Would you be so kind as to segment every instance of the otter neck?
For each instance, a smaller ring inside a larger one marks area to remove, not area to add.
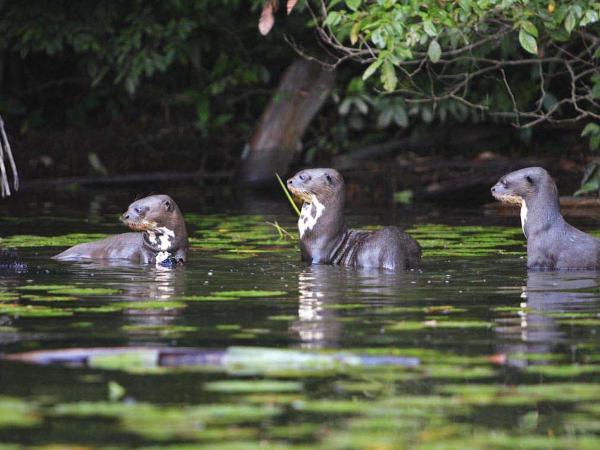
[[[557,190],[555,186],[546,186],[535,193],[531,193],[524,198],[521,207],[521,219],[523,231],[527,239],[534,238],[548,230],[552,227],[563,224],[564,220],[561,215]]]
[[[298,221],[298,225],[300,236],[300,242],[303,260],[310,261],[314,263],[328,263],[331,258],[333,253],[343,238],[347,230],[343,219],[344,205],[344,200],[343,195],[336,195],[329,198],[318,198],[315,194],[311,194],[310,201],[305,201]]]

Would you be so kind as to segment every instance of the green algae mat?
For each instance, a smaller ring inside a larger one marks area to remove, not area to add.
[[[1,245],[16,247],[31,269],[26,273],[1,275],[0,291],[0,449],[363,449],[367,450],[400,449],[600,449],[600,275],[588,272],[546,273],[525,271],[525,242],[520,228],[499,226],[492,216],[464,226],[443,222],[441,213],[407,228],[424,248],[423,272],[392,273],[300,264],[292,214],[261,216],[253,214],[205,214],[200,210],[187,212],[192,246],[188,266],[169,270],[126,265],[57,262],[47,258],[66,246],[121,231],[111,211],[90,224],[59,202],[55,207],[66,215],[49,221],[52,227],[41,229],[35,220],[6,221]],[[355,216],[352,223],[371,225],[372,216]]]

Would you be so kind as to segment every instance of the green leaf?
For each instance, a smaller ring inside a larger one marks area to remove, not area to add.
[[[528,21],[525,21],[521,23],[521,27],[528,33],[533,36],[537,38],[538,36],[538,31],[536,27],[532,22]]]
[[[575,192],[573,196],[578,196],[587,193],[593,192],[597,192],[600,188],[600,184],[598,179],[596,178],[595,178],[583,184],[580,189]]]
[[[125,396],[126,392],[125,388],[121,385],[118,383],[114,381],[109,381],[108,386],[108,396],[111,401],[115,401],[119,400],[123,397]]]
[[[596,124],[597,123],[589,122],[584,128],[581,134],[582,137],[588,136],[592,136],[598,134],[600,134],[600,125]]]
[[[283,182],[279,174],[275,173],[275,175],[287,198],[297,215],[300,216],[300,211],[293,199],[287,188]]]
[[[386,107],[379,115],[377,121],[377,126],[382,129],[388,127],[390,124],[392,120],[394,113],[393,109],[390,107]]]
[[[556,97],[550,93],[546,93],[546,94],[543,98],[543,104],[542,102],[545,111],[548,112],[558,101]]]
[[[412,203],[413,195],[413,191],[411,190],[405,190],[403,191],[395,192],[393,196],[394,202],[404,204],[408,204]]]
[[[362,79],[365,80],[372,76],[375,71],[382,65],[383,61],[384,60],[378,59],[369,65],[369,66],[365,71],[362,76]]]
[[[330,25],[328,26],[334,27],[339,24],[342,18],[341,14],[337,11],[333,11],[328,14],[328,15],[324,22],[324,25]]]
[[[441,56],[441,48],[437,40],[432,40],[429,45],[428,51],[428,55],[431,62],[436,63],[440,60]]]
[[[593,135],[590,139],[590,149],[592,150],[596,150],[600,149],[600,134],[595,134],[597,135]]]
[[[570,11],[567,16],[564,24],[565,28],[568,33],[571,33],[572,31],[575,27],[576,23],[576,19],[575,14],[571,11]]]
[[[383,84],[384,89],[388,92],[392,91],[396,88],[397,82],[397,78],[394,66],[389,60],[386,60],[383,65],[383,72],[382,70],[381,80]]]
[[[356,107],[361,114],[366,114],[368,111],[368,106],[366,102],[362,99],[359,97],[354,98],[354,103]]]
[[[359,21],[354,24],[351,30],[350,37],[350,41],[352,45],[356,44],[360,30],[361,26],[361,22]]]
[[[597,81],[596,81],[591,90],[592,99],[593,98],[600,98],[600,80],[599,80]]]
[[[431,20],[425,20],[423,23],[423,28],[426,34],[430,36],[430,37],[434,37],[437,36],[437,31],[434,25]]]
[[[349,9],[356,11],[359,7],[361,3],[361,0],[346,0],[345,2]]]
[[[406,128],[408,125],[408,116],[406,111],[403,105],[401,104],[397,104],[394,109],[394,121],[398,126],[402,128]]]
[[[519,34],[519,41],[522,47],[528,52],[532,54],[537,55],[538,51],[537,42],[534,36],[528,33],[521,27]]]

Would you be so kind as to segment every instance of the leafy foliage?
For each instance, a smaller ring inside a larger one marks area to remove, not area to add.
[[[46,124],[87,126],[92,119],[107,119],[140,112],[176,122],[179,117],[194,117],[193,127],[202,135],[240,125],[232,120],[237,113],[255,117],[263,104],[252,97],[265,94],[263,86],[271,80],[269,69],[280,70],[292,52],[287,46],[273,47],[258,34],[254,22],[247,19],[248,4],[239,0],[189,2],[180,0],[95,2],[91,1],[23,2],[9,1],[0,3],[0,58],[7,68],[0,90],[0,111],[5,111],[7,115],[21,117],[21,132]],[[253,7],[257,9],[259,1],[253,1]]]
[[[576,0],[557,3],[553,0],[475,0],[410,2],[394,0],[316,1],[318,7],[311,11],[320,36],[338,58],[323,62],[335,67],[350,59],[365,65],[362,77],[372,88],[402,97],[406,103],[435,112],[445,103],[457,103],[497,120],[510,120],[517,126],[530,127],[541,122],[570,122],[588,119],[600,121],[600,66],[598,60],[600,53],[599,24],[600,2],[592,0]],[[388,119],[379,121],[383,125],[393,123]]]

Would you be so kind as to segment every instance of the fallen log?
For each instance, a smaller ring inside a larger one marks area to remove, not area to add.
[[[296,151],[299,149],[304,132],[325,101],[334,83],[335,73],[314,62],[299,58],[285,72],[278,87],[262,115],[242,155],[242,162],[238,182],[243,185],[264,186],[275,182],[274,173],[286,174]]]

